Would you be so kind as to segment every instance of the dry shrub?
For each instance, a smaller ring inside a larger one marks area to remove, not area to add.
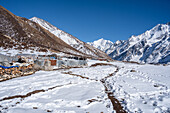
[[[48,52],[48,50],[46,49],[41,48],[40,47],[39,52]]]

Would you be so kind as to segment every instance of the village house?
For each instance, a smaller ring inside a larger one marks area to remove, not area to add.
[[[9,79],[21,76],[30,75],[28,74],[33,74],[35,71],[42,70],[50,71],[61,68],[76,67],[84,66],[88,64],[87,63],[86,58],[81,57],[69,56],[59,56],[52,54],[54,55],[44,55],[26,54],[18,54],[14,56],[8,56],[0,54],[0,81]]]

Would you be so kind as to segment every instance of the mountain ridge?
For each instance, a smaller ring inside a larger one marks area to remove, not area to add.
[[[39,25],[53,34],[58,37],[66,43],[79,51],[84,53],[88,55],[96,56],[97,58],[97,56],[101,57],[105,57],[106,59],[110,59],[104,52],[99,50],[92,46],[91,46],[88,44],[82,41],[70,34],[54,26],[48,22],[44,20],[37,17],[34,17],[30,19],[32,21],[39,24]]]
[[[136,36],[132,35],[128,40],[119,40],[112,44],[109,48],[105,47],[107,49],[103,51],[106,52],[109,56],[115,60],[126,61],[133,61],[147,63],[166,63],[170,62],[170,22],[169,22],[165,24],[159,24],[154,27],[151,29],[141,34]],[[92,46],[102,46],[100,45],[95,45],[94,42],[92,42],[88,44],[91,44]],[[98,41],[101,39],[97,40]],[[101,47],[97,47],[99,48]],[[109,50],[109,54],[108,52]]]
[[[1,36],[6,37],[6,36],[11,38],[14,41],[10,43],[15,43],[12,48],[15,49],[21,49],[19,50],[25,49],[29,49],[33,47],[35,48],[42,49],[46,51],[60,52],[62,53],[79,56],[93,58],[97,58],[110,59],[110,57],[102,51],[95,49],[98,52],[91,51],[89,48],[94,48],[90,46],[91,45],[85,46],[88,48],[88,52],[94,53],[92,54],[87,54],[83,51],[81,51],[78,49],[68,44],[60,38],[55,35],[43,27],[39,24],[35,22],[25,18],[17,16],[12,13],[6,9],[4,7],[0,6],[0,32]],[[6,46],[7,49],[9,47],[8,44],[2,45],[1,43],[1,47]],[[2,42],[4,38],[0,38],[1,40]],[[73,36],[69,34],[68,34],[66,35]],[[85,43],[82,44],[86,45]]]

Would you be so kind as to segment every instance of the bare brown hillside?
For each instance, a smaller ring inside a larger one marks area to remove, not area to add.
[[[12,47],[12,44],[17,44],[23,47],[24,46],[25,48],[34,47],[38,47],[54,51],[59,52],[61,52],[74,55],[89,57],[93,57],[95,56],[89,55],[88,55],[74,48],[66,43],[62,40],[45,29],[38,24],[25,18],[16,16],[6,9],[1,6],[0,7],[0,29],[1,39],[0,37],[1,42],[2,42],[5,40],[9,40],[5,42],[7,42],[11,43],[5,45],[2,43],[1,44],[0,46],[7,47]],[[100,55],[100,53],[97,57],[100,58],[105,58],[103,57],[107,58],[105,59],[110,58],[106,55]],[[10,39],[7,39],[7,37],[10,37]],[[96,55],[95,57],[96,58]]]

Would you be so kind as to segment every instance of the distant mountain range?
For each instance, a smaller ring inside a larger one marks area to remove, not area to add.
[[[92,58],[96,58],[111,59],[107,54],[100,50],[95,48],[96,47],[91,46],[71,35],[61,30],[47,22],[43,20],[36,17],[31,18],[30,20],[22,17],[17,16],[13,14],[6,9],[4,7],[0,6],[0,46],[1,48],[5,48],[19,50],[23,50],[30,49],[34,51],[51,51],[55,53],[62,53],[77,56],[87,57]]]
[[[149,30],[142,34],[137,36],[132,36],[127,40],[119,40],[114,43],[108,40],[100,39],[96,41],[92,42],[89,42],[87,43],[103,51],[108,54],[111,58],[115,60],[126,61],[132,61],[150,63],[166,63],[170,62],[170,22],[166,24],[159,24],[154,27],[150,30]]]

